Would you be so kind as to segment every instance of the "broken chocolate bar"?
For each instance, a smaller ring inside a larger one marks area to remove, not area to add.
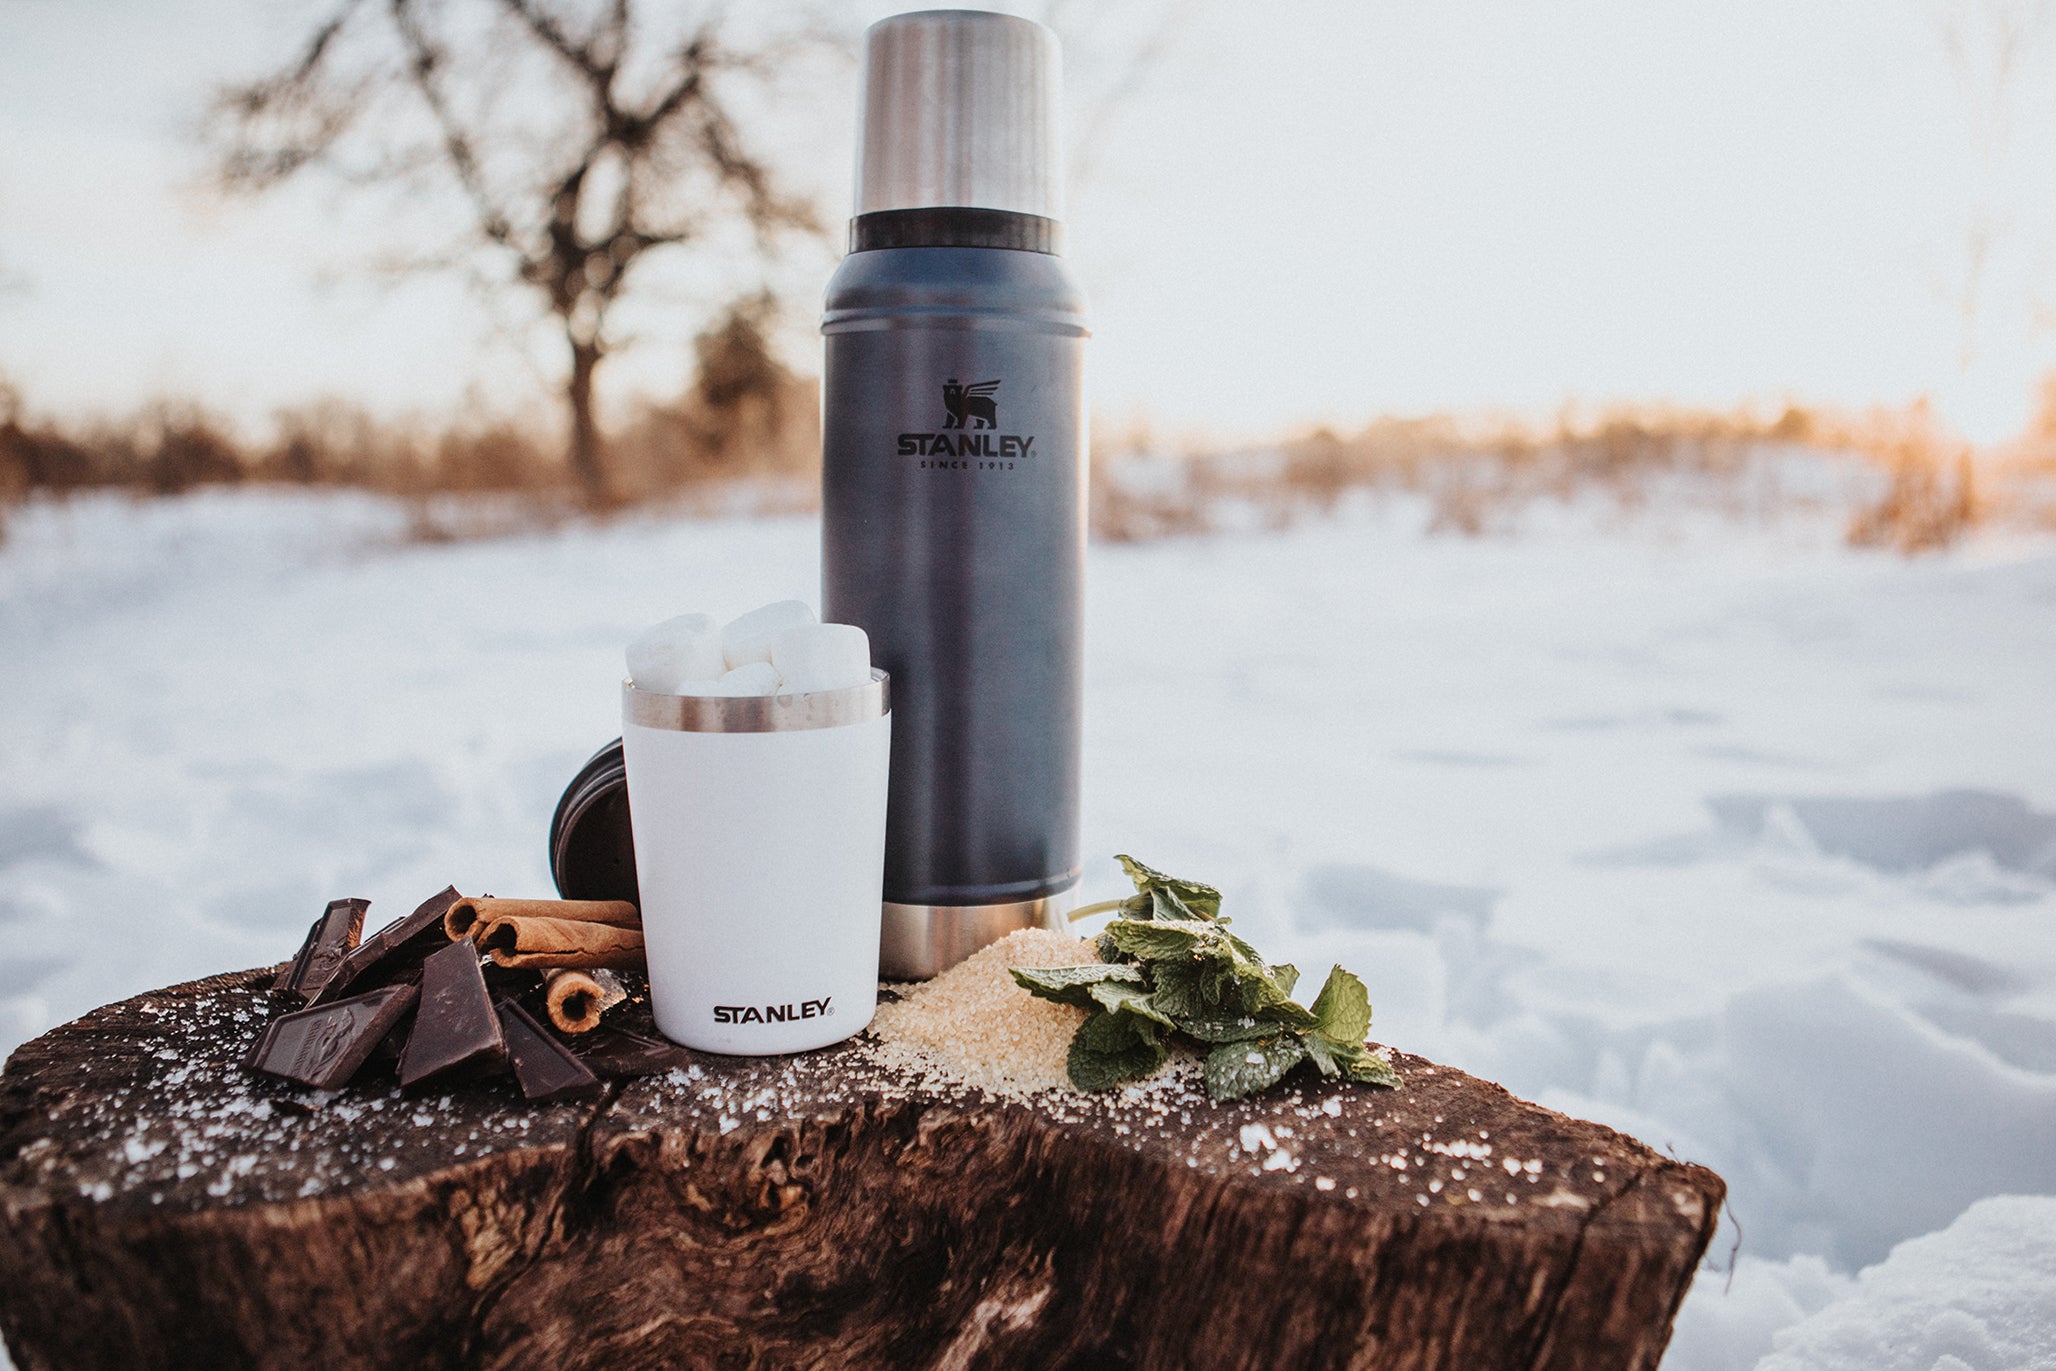
[[[416,1021],[400,1060],[400,1081],[404,1090],[438,1078],[465,1077],[505,1067],[507,1046],[481,970],[477,948],[468,942],[447,943],[423,963]]]
[[[353,984],[393,980],[398,973],[409,972],[430,954],[447,943],[442,933],[442,920],[448,908],[462,897],[452,885],[424,902],[411,913],[379,930],[349,952],[327,985],[325,993],[312,996],[316,1003],[336,996]]]
[[[375,990],[358,996],[289,1013],[270,1021],[249,1060],[254,1069],[322,1090],[337,1090],[347,1083],[381,1042],[415,1003],[418,991],[411,984]]]
[[[513,1000],[503,999],[496,1004],[513,1072],[525,1098],[532,1103],[592,1097],[605,1089],[601,1080],[575,1055],[569,1051]]]
[[[692,1054],[669,1041],[618,1029],[603,1027],[580,1037],[575,1050],[588,1067],[602,1076],[616,1078],[652,1075],[693,1064]]]
[[[369,900],[350,898],[332,901],[314,922],[296,955],[274,982],[272,990],[310,1001],[318,997],[336,975],[348,953],[357,947]]]

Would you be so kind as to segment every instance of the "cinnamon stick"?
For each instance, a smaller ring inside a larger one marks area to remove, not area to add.
[[[479,921],[474,933],[478,945],[501,967],[542,969],[563,968],[641,968],[645,966],[644,941],[640,930],[574,919],[501,915]]]
[[[548,1017],[556,1028],[566,1033],[586,1033],[597,1027],[605,1010],[626,998],[625,989],[611,971],[600,969],[591,972],[575,969],[562,969],[549,972],[547,977],[546,1006]]]
[[[641,921],[636,905],[626,901],[566,901],[506,899],[482,896],[459,899],[444,914],[444,930],[452,941],[480,937],[483,926],[500,917],[541,917],[594,923],[640,931]]]

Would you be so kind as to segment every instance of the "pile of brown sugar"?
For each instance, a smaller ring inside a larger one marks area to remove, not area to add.
[[[1049,1089],[1070,1090],[1066,1064],[1071,1039],[1087,1011],[1041,999],[1023,991],[1008,973],[1008,967],[1052,967],[1088,964],[1099,960],[1089,942],[1058,932],[1031,928],[1010,934],[929,982],[900,988],[900,1000],[880,1003],[869,1029],[880,1061],[921,1075],[938,1076],[1014,1099]]]

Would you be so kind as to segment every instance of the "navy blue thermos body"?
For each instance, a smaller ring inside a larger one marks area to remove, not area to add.
[[[934,11],[893,16],[871,27],[866,38],[856,209],[847,255],[829,285],[824,316],[823,617],[866,629],[876,664],[890,673],[895,694],[880,974],[897,980],[930,977],[1018,927],[1059,926],[1078,878],[1083,565],[1088,451],[1083,391],[1084,301],[1061,255],[1060,57],[1056,37],[1040,24],[991,12]]]

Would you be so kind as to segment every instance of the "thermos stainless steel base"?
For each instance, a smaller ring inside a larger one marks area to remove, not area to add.
[[[1074,904],[1074,891],[1068,890],[1036,899],[994,904],[945,906],[886,902],[883,907],[880,978],[891,981],[922,980],[931,978],[1012,932],[1030,928],[1067,929],[1067,914]]]

